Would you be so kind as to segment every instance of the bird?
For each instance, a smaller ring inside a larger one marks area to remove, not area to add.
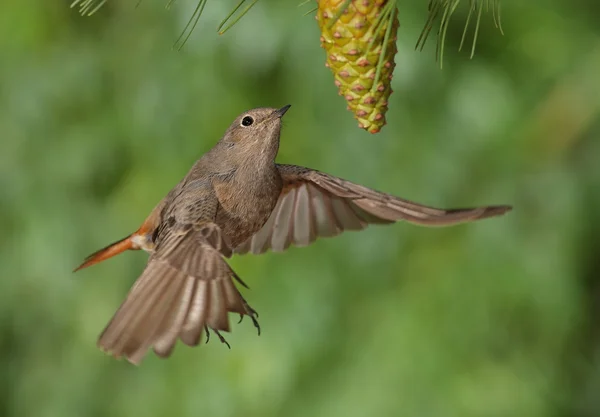
[[[78,271],[129,250],[142,250],[149,253],[148,263],[98,338],[97,347],[109,355],[138,366],[151,349],[160,358],[170,357],[178,340],[189,346],[198,346],[205,332],[207,343],[212,331],[224,343],[230,346],[220,332],[231,332],[229,312],[251,319],[260,334],[258,314],[247,302],[236,285],[248,287],[226,261],[235,254],[262,254],[268,251],[281,252],[292,246],[307,246],[318,238],[333,237],[345,231],[365,229],[369,224],[389,224],[402,221],[425,226],[448,226],[503,215],[513,208],[509,205],[494,205],[471,208],[443,209],[427,206],[372,189],[314,169],[275,162],[279,147],[283,116],[292,105],[279,108],[256,108],[242,113],[233,121],[220,140],[194,164],[185,176],[153,209],[137,230],[126,237],[91,254],[74,271]]]

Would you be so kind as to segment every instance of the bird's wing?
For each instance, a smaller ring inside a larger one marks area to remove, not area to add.
[[[315,241],[317,237],[328,237],[335,236],[346,230],[362,230],[369,224],[387,224],[402,220],[421,225],[434,226],[445,226],[497,216],[511,210],[511,206],[489,206],[473,208],[441,209],[426,206],[371,189],[331,175],[307,168],[291,165],[278,165],[284,185],[277,203],[269,219],[261,229],[245,242],[235,248],[234,252],[240,254],[249,253],[258,254],[263,253],[270,249],[276,252],[284,251],[292,244],[299,246],[305,246]]]
[[[203,330],[207,327],[217,331],[230,331],[228,312],[251,316],[256,326],[255,312],[250,308],[233,283],[233,278],[243,283],[222,257],[232,253],[218,226],[208,221],[198,225],[174,226],[164,233],[142,274],[134,284],[125,300],[97,341],[100,348],[116,357],[123,357],[135,364],[139,364],[149,348],[153,348],[156,354],[162,357],[169,357],[179,337],[186,344],[192,346],[199,344]]]

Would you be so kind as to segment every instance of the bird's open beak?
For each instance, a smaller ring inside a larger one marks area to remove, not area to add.
[[[283,107],[282,108],[277,110],[273,113],[275,117],[281,118],[287,111],[291,106],[292,105],[287,105]]]

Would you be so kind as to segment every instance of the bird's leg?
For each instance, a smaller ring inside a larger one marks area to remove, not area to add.
[[[223,343],[226,344],[229,349],[231,349],[231,348],[229,344],[226,340],[220,333],[218,330],[213,329],[213,330],[220,340],[222,344]]]
[[[238,290],[238,294],[241,299],[242,300],[245,311],[245,313],[240,314],[240,319],[238,323],[238,324],[242,322],[244,315],[246,315],[250,316],[253,323],[256,329],[257,329],[258,335],[260,335],[261,331],[260,325],[257,319],[259,315],[258,314],[247,302]],[[239,277],[236,276],[236,277],[239,281]]]
[[[260,336],[261,330],[260,325],[256,317],[255,316],[251,316],[251,318],[255,327],[257,330],[258,335]]]
[[[229,349],[231,349],[230,345],[229,344],[226,340],[220,333],[218,330],[214,329],[212,329],[215,334],[217,335],[221,342],[222,343],[226,344]],[[206,343],[208,343],[210,339],[210,330],[208,326],[206,325],[203,327],[205,328],[206,336]]]
[[[258,335],[260,335],[261,331],[260,325],[257,319],[258,319],[258,313],[251,307],[250,307],[248,303],[243,299],[245,309],[247,310],[249,316],[250,316],[253,323],[256,329],[257,329]]]
[[[258,331],[258,335],[260,335],[260,330],[261,332],[260,325],[257,319],[259,314],[248,306],[245,308],[249,308],[251,314],[248,314],[251,318],[255,327],[256,327]],[[239,318],[238,324],[242,322],[245,315],[244,314],[240,314],[240,320]]]

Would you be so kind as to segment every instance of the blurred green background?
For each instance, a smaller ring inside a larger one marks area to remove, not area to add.
[[[596,0],[503,2],[504,37],[494,28],[491,13],[483,16],[475,59],[457,51],[468,7],[464,0],[450,26],[443,71],[435,64],[435,38],[419,53],[413,49],[427,15],[427,0],[399,2],[401,25],[387,126],[375,137],[357,128],[326,67],[316,22],[293,0],[263,0],[229,32],[219,37],[214,29],[237,1],[210,1],[197,29],[181,53],[170,49],[196,5],[193,0],[180,0],[167,12],[163,0],[110,1],[94,17],[82,18],[66,1],[2,0],[0,7],[0,414],[5,417],[162,416],[346,416],[475,417],[600,416],[600,51],[599,4]],[[293,105],[286,117],[278,161],[309,166],[429,205],[448,207],[509,203],[516,209],[505,217],[444,229],[424,228],[406,224],[371,228],[279,254],[233,258],[232,265],[251,288],[242,293],[259,313],[263,334],[258,338],[249,319],[233,327],[230,351],[216,340],[193,350],[180,344],[167,362],[149,354],[140,368],[104,355],[95,347],[96,339],[145,265],[145,253],[130,253],[74,275],[70,272],[87,254],[135,230],[158,200],[186,173],[192,163],[218,140],[233,118],[248,108],[289,104]]]

